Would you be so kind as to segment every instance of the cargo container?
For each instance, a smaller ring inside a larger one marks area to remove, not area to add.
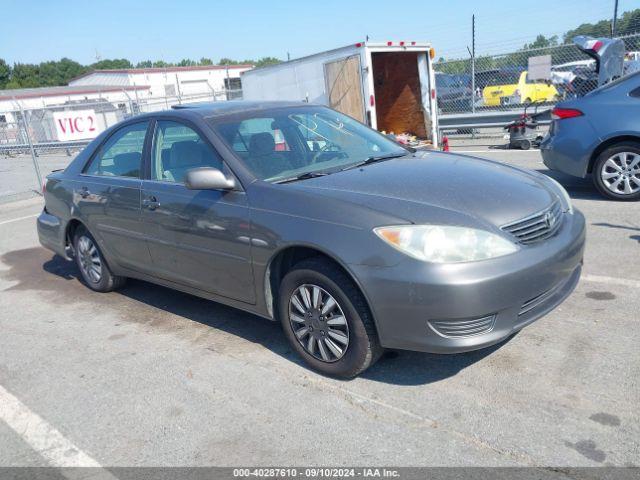
[[[432,61],[435,53],[430,44],[421,42],[388,42],[379,43],[362,42],[273,65],[246,71],[241,74],[244,100],[277,100],[300,101],[326,105],[350,116],[380,131],[399,134],[408,133],[430,141],[437,147],[437,109],[435,79]]]

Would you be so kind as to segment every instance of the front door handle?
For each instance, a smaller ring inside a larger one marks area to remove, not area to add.
[[[80,197],[84,199],[88,197],[91,193],[88,189],[87,187],[82,187],[82,189],[76,191],[76,192]]]
[[[160,202],[158,202],[156,197],[154,196],[150,196],[152,197],[145,198],[142,203],[144,207],[149,209],[150,210],[154,210],[160,207]]]

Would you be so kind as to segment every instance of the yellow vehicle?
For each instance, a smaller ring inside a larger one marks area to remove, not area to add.
[[[524,71],[519,74],[518,83],[489,84],[483,90],[483,95],[484,105],[489,106],[495,106],[536,102],[550,102],[559,99],[559,94],[554,86],[543,81],[533,81],[528,79],[528,72]]]

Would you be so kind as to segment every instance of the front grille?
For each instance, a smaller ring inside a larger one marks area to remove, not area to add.
[[[522,305],[520,310],[517,316],[521,316],[526,314],[542,304],[547,300],[553,296],[557,292],[558,292],[565,282],[560,282],[548,290],[539,295],[528,300]]]
[[[495,324],[495,315],[491,315],[484,317],[475,319],[455,320],[430,320],[427,322],[431,329],[435,331],[438,335],[449,338],[461,338],[479,335],[490,332],[493,328]]]
[[[529,244],[537,242],[548,238],[554,235],[560,227],[562,222],[562,211],[560,203],[556,201],[552,206],[541,212],[501,227],[505,231],[516,237],[520,243]]]

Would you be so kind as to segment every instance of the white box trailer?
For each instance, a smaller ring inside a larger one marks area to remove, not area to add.
[[[398,133],[409,133],[432,141],[434,146],[438,146],[437,104],[436,100],[435,77],[432,63],[434,52],[430,44],[419,42],[386,42],[382,43],[360,42],[348,46],[269,66],[243,72],[241,77],[244,100],[277,100],[300,101],[326,105],[348,115],[381,131]]]

